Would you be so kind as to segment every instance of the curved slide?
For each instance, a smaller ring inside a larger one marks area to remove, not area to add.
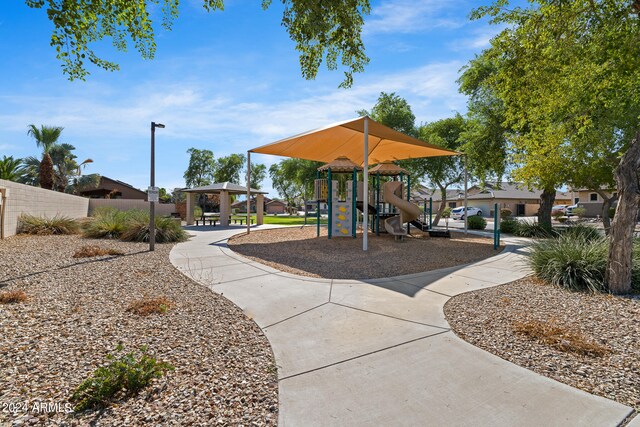
[[[403,225],[404,223],[413,221],[419,217],[421,212],[419,207],[400,197],[395,193],[401,188],[402,183],[398,181],[391,181],[384,184],[383,189],[383,194],[385,202],[389,203],[399,209],[402,215],[400,215],[389,218],[384,221],[385,228],[388,233],[395,236],[403,236],[407,234],[407,230]]]

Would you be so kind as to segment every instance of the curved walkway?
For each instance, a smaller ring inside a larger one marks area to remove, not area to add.
[[[261,327],[271,343],[278,367],[281,426],[373,425],[522,426],[617,426],[632,412],[631,408],[587,393],[536,374],[468,344],[453,333],[444,317],[443,306],[449,298],[460,293],[510,282],[528,274],[523,262],[527,247],[523,240],[509,239],[507,249],[499,255],[470,265],[392,278],[361,281],[318,279],[291,275],[241,257],[227,247],[225,240],[243,230],[201,227],[188,242],[176,245],[170,255],[171,262],[186,275],[230,299]]]

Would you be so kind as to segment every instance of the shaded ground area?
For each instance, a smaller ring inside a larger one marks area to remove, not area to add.
[[[640,301],[600,294],[594,295],[569,291],[528,278],[510,284],[462,294],[451,299],[444,307],[446,317],[456,334],[467,341],[507,360],[564,383],[635,408],[640,410],[640,305]],[[523,324],[537,323],[550,324],[570,335],[582,336],[585,342],[608,348],[607,354],[600,356],[583,355],[561,349],[569,344],[561,339],[555,346],[515,331]]]
[[[12,406],[12,411],[0,411],[0,424],[22,423],[28,425],[100,425],[275,425],[277,421],[277,379],[273,356],[268,342],[261,330],[232,303],[184,276],[169,263],[168,255],[172,245],[156,245],[156,252],[147,252],[148,245],[60,236],[17,236],[0,242],[0,291],[23,290],[28,296],[27,302],[0,305],[0,403]],[[128,352],[147,344],[151,353],[174,366],[175,370],[155,382],[138,396],[111,406],[104,413],[88,412],[77,414],[56,413],[54,405],[61,404],[62,412],[74,389],[99,366],[106,364],[105,355],[112,353],[120,342]],[[141,317],[126,310],[135,299],[165,296],[175,304],[167,313]],[[123,251],[125,256],[102,256],[94,258],[72,258],[75,250],[84,245],[98,245]],[[40,402],[52,405],[51,411],[34,411],[32,404]],[[27,401],[29,408],[15,405]]]
[[[454,233],[452,239],[440,238],[431,238],[426,234],[416,231],[402,242],[396,242],[392,236],[385,234],[379,236],[369,235],[369,251],[362,252],[362,235],[355,239],[348,237],[335,237],[329,240],[324,229],[320,237],[316,237],[316,227],[291,227],[252,232],[248,235],[239,235],[230,239],[228,243],[230,248],[240,254],[256,261],[290,273],[313,277],[320,277],[334,279],[371,279],[416,273],[474,262],[497,254],[490,239],[469,236],[465,238],[462,234]]]

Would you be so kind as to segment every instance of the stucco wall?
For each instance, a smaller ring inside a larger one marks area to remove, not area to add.
[[[149,210],[149,202],[143,200],[123,199],[89,199],[89,204],[88,211],[90,216],[97,207],[106,206],[115,208],[121,210],[130,210],[132,209]],[[177,212],[175,204],[171,203],[167,204],[155,203],[155,210],[157,216],[167,216],[175,212]]]
[[[5,211],[4,233],[5,237],[11,236],[16,234],[18,225],[18,218],[23,214],[38,216],[53,217],[57,215],[65,216],[73,218],[82,218],[87,216],[89,205],[89,199],[85,198],[13,182],[0,179],[0,188],[4,188],[8,189]]]

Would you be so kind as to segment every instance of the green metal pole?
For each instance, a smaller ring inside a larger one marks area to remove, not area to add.
[[[376,183],[376,225],[375,223],[376,231],[376,235],[379,236],[379,232],[380,212],[380,175],[378,171],[374,180]]]
[[[332,177],[331,168],[328,168],[328,187],[327,191],[328,191],[327,201],[328,211],[328,239],[331,239],[332,235],[332,226],[333,222],[332,209]]]
[[[429,230],[433,229],[432,228],[432,208],[433,204],[432,201],[432,197],[430,197],[429,202]]]
[[[357,216],[356,212],[357,194],[357,171],[354,167],[352,178],[352,234],[353,238],[356,238],[356,230]],[[364,199],[364,193],[363,196]]]
[[[319,181],[317,185],[316,204],[316,210],[317,232],[317,237],[321,236],[320,235],[320,195],[321,197],[320,190],[320,185]],[[316,179],[319,180],[320,178],[320,173],[318,170],[316,173]]]
[[[411,182],[410,175],[407,175],[407,201],[410,202],[410,198]],[[407,233],[410,234],[410,229],[411,225],[410,222],[407,222]]]
[[[500,225],[498,222],[498,204],[494,202],[493,209],[493,250],[497,250],[499,245],[500,247],[500,231],[499,227]]]

